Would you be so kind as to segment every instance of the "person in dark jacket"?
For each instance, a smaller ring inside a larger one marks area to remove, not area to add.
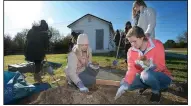
[[[116,33],[114,41],[116,46],[117,47],[118,47],[120,38],[120,33],[118,29],[116,32]]]
[[[72,38],[70,38],[69,43],[69,53],[71,51],[74,45],[72,41]]]
[[[41,26],[35,26],[33,25],[32,29],[30,29],[27,35],[27,39],[25,53],[25,60],[30,61],[35,63],[35,65],[34,80],[37,82],[42,82],[41,78],[40,73],[39,73],[42,67],[42,61],[43,61],[45,57],[46,51],[48,48],[49,43],[49,39],[50,39],[52,35],[49,33],[48,29],[48,25],[45,20],[41,20],[40,25]]]
[[[128,49],[132,46],[131,45],[128,40],[128,39],[125,38],[125,54],[126,58],[125,61],[127,64],[127,53]],[[132,28],[131,23],[130,21],[127,21],[125,27],[125,36],[131,28]]]
[[[73,31],[71,34],[71,38],[69,44],[69,53],[71,51],[74,46],[75,44],[76,46],[78,36],[80,36],[78,35],[82,33],[77,33]]]

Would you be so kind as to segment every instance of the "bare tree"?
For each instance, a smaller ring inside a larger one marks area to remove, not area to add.
[[[59,30],[56,29],[52,27],[49,27],[50,32],[52,33],[52,37],[51,37],[50,41],[54,43],[60,39],[61,39],[61,36]]]
[[[4,55],[10,54],[8,53],[11,51],[12,45],[12,40],[10,35],[9,34],[5,34],[4,37]]]
[[[185,31],[177,37],[177,41],[178,43],[182,42],[187,43],[188,37],[188,33],[189,32]]]

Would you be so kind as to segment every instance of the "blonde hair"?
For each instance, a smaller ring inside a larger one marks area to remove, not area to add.
[[[73,51],[79,59],[82,55],[81,45],[77,45],[79,44],[75,45],[72,49],[72,53]],[[90,53],[89,47],[88,46],[87,53],[87,57],[89,57]]]
[[[132,19],[135,18],[135,17],[137,13],[134,8],[136,3],[139,7],[140,6],[147,7],[146,3],[142,0],[137,0],[133,3],[132,14]]]

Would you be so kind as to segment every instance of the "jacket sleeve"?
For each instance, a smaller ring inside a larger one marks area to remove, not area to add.
[[[28,41],[31,35],[31,29],[30,29],[27,34],[26,37],[26,39],[24,49],[25,57],[27,54],[26,51],[27,53]]]
[[[148,25],[146,30],[145,33],[150,33],[155,29],[156,23],[156,13],[154,9],[149,8],[146,13],[147,15],[147,17]]]
[[[135,57],[134,59],[133,54],[131,50],[132,49],[129,49],[127,55],[127,59],[128,67],[127,65],[128,71],[126,73],[125,80],[128,84],[132,84],[137,72],[138,72],[138,70],[135,66]]]
[[[77,64],[78,60],[76,56],[73,52],[72,52],[68,54],[68,69],[66,73],[69,78],[76,84],[80,81],[81,81],[76,72],[77,70]]]
[[[42,37],[43,35],[44,45],[44,49],[47,50],[49,46],[49,41],[48,32],[44,31],[42,32],[41,33]]]
[[[162,43],[163,42],[157,41],[157,42],[156,46],[158,47],[156,47],[159,54],[160,51],[160,55],[155,55],[155,59],[154,63],[158,64],[157,65],[157,69],[156,70],[161,72],[167,68],[166,66],[165,59],[165,52],[164,47]]]

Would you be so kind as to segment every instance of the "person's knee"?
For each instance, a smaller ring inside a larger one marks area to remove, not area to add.
[[[96,77],[93,77],[89,75],[83,74],[79,74],[79,77],[80,79],[86,87],[91,86],[95,84],[96,84]]]

